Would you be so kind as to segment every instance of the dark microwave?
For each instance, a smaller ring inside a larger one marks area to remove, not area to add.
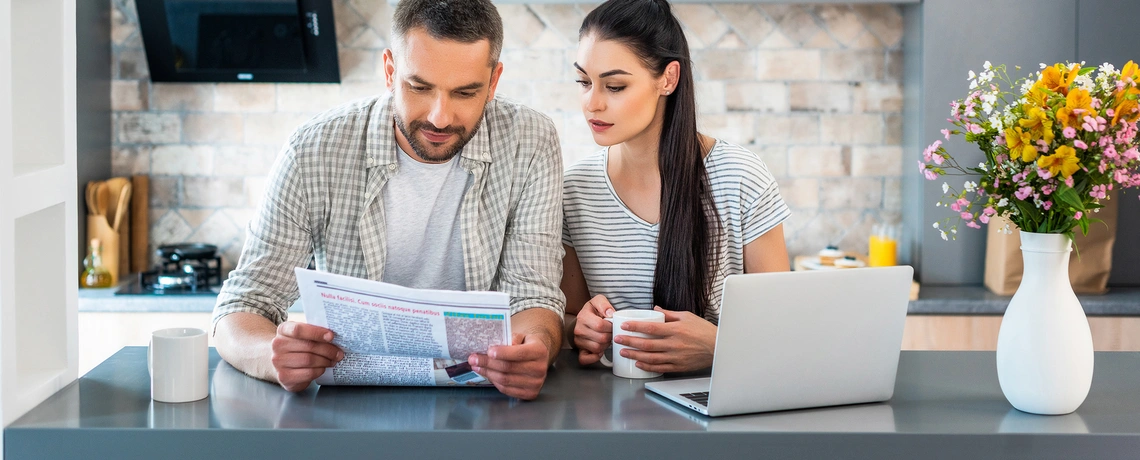
[[[340,81],[338,63],[332,0],[136,0],[139,22],[152,82],[321,82],[336,83]]]

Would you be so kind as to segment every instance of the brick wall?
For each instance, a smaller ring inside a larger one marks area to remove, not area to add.
[[[900,221],[902,160],[901,14],[891,5],[676,4],[674,10],[686,28],[695,63],[702,132],[743,145],[760,155],[777,177],[784,197],[795,213],[785,227],[790,254],[813,253],[830,242],[839,242],[844,249],[865,251],[872,224]],[[268,167],[291,130],[313,115],[337,104],[383,91],[381,55],[387,41],[391,8],[385,0],[334,0],[342,84],[157,84],[149,81],[133,0],[112,0],[113,99],[113,166],[115,174],[151,174],[151,243],[206,242],[218,245],[229,268],[236,262],[244,239],[244,229],[263,191]],[[498,5],[505,22],[504,73],[499,92],[551,115],[558,128],[567,165],[596,150],[580,109],[573,68],[578,27],[591,4],[542,5]]]

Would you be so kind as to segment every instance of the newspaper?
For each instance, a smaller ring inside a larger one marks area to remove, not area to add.
[[[336,334],[333,343],[345,351],[345,358],[315,380],[319,385],[383,385],[400,386],[491,385],[488,381],[473,371],[466,361],[471,353],[484,353],[493,345],[509,345],[511,337],[509,295],[496,292],[471,292],[413,289],[385,283],[297,268],[296,273],[303,308],[308,323],[330,329]]]

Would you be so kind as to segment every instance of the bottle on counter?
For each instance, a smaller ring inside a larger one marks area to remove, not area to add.
[[[86,288],[108,288],[113,287],[113,277],[103,264],[101,252],[102,246],[99,239],[92,239],[90,244],[89,255],[85,258],[83,262],[85,269],[80,278],[80,286]]]

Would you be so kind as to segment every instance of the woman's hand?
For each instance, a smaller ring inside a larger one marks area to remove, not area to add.
[[[678,312],[665,310],[656,306],[654,310],[664,312],[666,323],[631,321],[622,324],[622,330],[647,334],[658,338],[642,338],[624,335],[617,331],[613,342],[637,349],[623,349],[620,355],[637,361],[636,367],[651,372],[678,372],[702,369],[712,366],[717,331],[717,327],[708,321],[689,312]]]
[[[579,350],[579,361],[581,365],[588,365],[598,362],[606,349],[610,346],[612,339],[612,324],[604,319],[613,316],[614,308],[605,296],[597,295],[586,303],[579,312],[574,330],[574,344]]]

